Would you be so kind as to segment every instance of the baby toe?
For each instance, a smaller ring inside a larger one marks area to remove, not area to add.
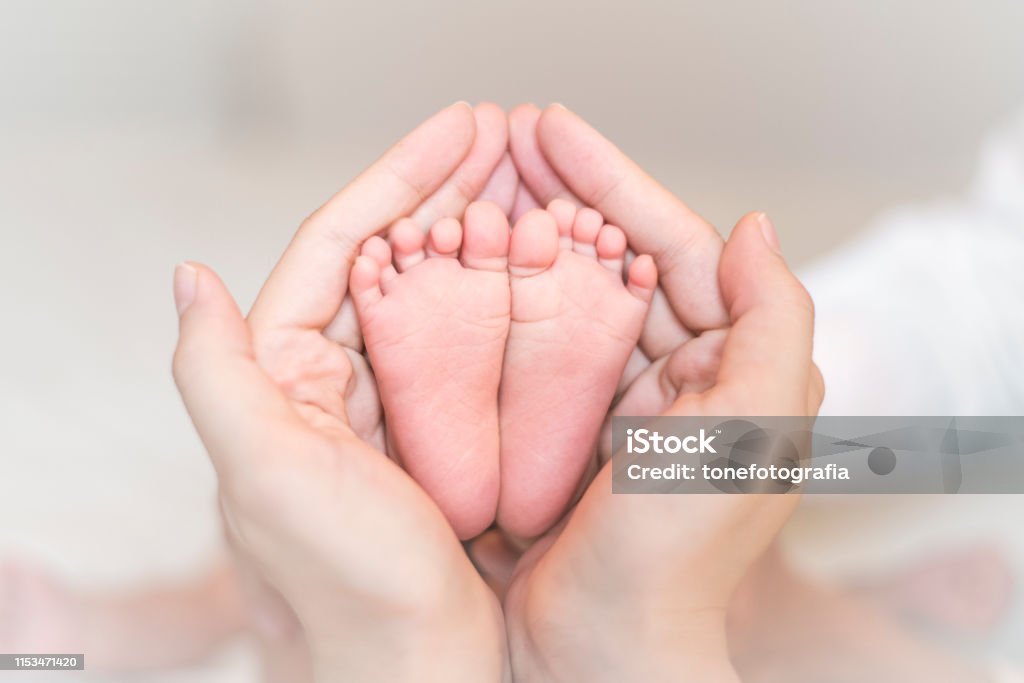
[[[596,241],[596,252],[599,263],[621,277],[627,245],[627,241],[624,233],[620,228],[610,225],[606,225],[601,228]]]
[[[377,263],[380,268],[380,278],[382,285],[385,285],[397,276],[397,272],[392,262],[392,251],[390,247],[384,239],[378,236],[372,236],[362,246],[361,254],[370,257]]]
[[[636,257],[630,265],[628,273],[627,288],[637,299],[649,304],[652,300],[657,283],[657,269],[653,258],[649,255],[644,254]]]
[[[558,230],[554,217],[545,210],[536,209],[526,213],[516,224],[511,233],[509,253],[509,271],[513,276],[526,277],[542,272],[551,266],[557,257],[559,246]]]
[[[572,243],[574,252],[592,258],[597,258],[596,241],[605,221],[599,212],[590,208],[585,208],[577,212],[572,229]]]
[[[426,253],[428,257],[433,258],[439,257],[452,258],[457,256],[462,240],[462,226],[455,218],[442,218],[431,227],[427,239]]]
[[[394,254],[394,263],[399,272],[404,272],[422,261],[426,256],[424,248],[425,237],[422,230],[416,222],[408,218],[402,218],[391,227],[390,236]]]
[[[577,213],[577,209],[576,205],[569,201],[564,199],[554,199],[547,205],[547,210],[555,220],[558,229],[559,241],[559,245],[561,249],[572,250],[572,237],[573,223]]]
[[[497,272],[507,271],[509,244],[510,239],[508,222],[504,213],[496,204],[489,202],[475,202],[467,207],[465,214],[460,259],[464,267]]]
[[[391,249],[383,238],[376,236],[372,236],[363,243],[360,254],[373,258],[382,268],[391,263]]]
[[[380,287],[381,265],[372,257],[362,253],[357,258],[350,272],[349,290],[359,315],[364,316],[368,308],[372,306],[383,298],[383,293]]]

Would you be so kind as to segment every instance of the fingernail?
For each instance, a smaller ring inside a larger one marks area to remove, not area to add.
[[[551,107],[558,108],[563,110],[568,111],[568,108],[564,105],[560,103],[556,102],[550,104]]]
[[[452,104],[451,107],[462,106],[471,109],[473,108],[471,104],[468,101],[464,100],[460,100]]]
[[[179,316],[193,303],[196,294],[197,278],[197,272],[195,268],[187,263],[181,263],[176,266],[174,274],[174,280],[173,289],[176,308]]]
[[[775,251],[781,254],[781,248],[777,232],[772,222],[764,212],[758,214],[757,219],[761,227],[763,236],[767,244]]]

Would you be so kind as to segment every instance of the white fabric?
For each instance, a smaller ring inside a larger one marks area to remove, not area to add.
[[[1015,124],[986,143],[973,192],[956,202],[895,210],[882,217],[860,238],[807,269],[802,275],[817,305],[816,357],[828,384],[823,414],[915,415],[1024,414],[1024,112]]]
[[[972,189],[958,200],[921,207],[906,207],[881,216],[862,236],[806,269],[801,276],[815,300],[817,315],[815,356],[827,384],[823,415],[1024,415],[1024,110],[1014,123],[990,138],[984,146]],[[786,529],[786,542],[793,559],[806,571],[829,581],[873,573],[937,554],[940,549],[962,547],[987,539],[1003,548],[1019,577],[1024,566],[1024,541],[1017,521],[1024,510],[1024,496],[878,497],[808,497]],[[1019,645],[1024,637],[1024,610],[1016,601],[989,651],[1012,657],[1014,666],[1020,666]],[[995,683],[1023,681],[1020,672],[1005,664],[991,669]]]
[[[989,671],[992,683],[1024,683],[1024,672],[1017,668],[1003,661],[996,661],[990,664]]]

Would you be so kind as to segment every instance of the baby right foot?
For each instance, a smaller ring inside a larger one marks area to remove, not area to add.
[[[628,268],[628,278],[623,282],[626,237],[619,228],[605,224],[601,215],[592,209],[577,210],[571,203],[556,199],[546,211],[534,210],[521,217],[512,231],[508,268],[512,293],[512,318],[499,397],[501,428],[501,494],[498,510],[499,525],[516,536],[533,537],[547,530],[564,511],[575,491],[595,450],[599,432],[628,359],[638,340],[657,281],[656,269],[651,256],[638,256]]]

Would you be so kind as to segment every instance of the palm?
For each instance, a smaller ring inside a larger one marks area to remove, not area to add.
[[[424,587],[437,585],[432,579],[468,569],[461,546],[433,501],[380,449],[382,429],[381,412],[372,375],[363,356],[311,330],[291,330],[270,336],[252,335],[257,361],[296,418],[265,427],[267,441],[306,446],[275,452],[248,482],[257,505],[239,505],[231,499],[223,505],[233,546],[255,562],[276,586],[283,582],[296,558],[270,552],[263,542],[278,546],[277,534],[305,540],[293,553],[308,558],[312,566],[330,566],[346,585],[364,586],[369,596],[392,605],[422,604]],[[272,539],[249,531],[253,527],[263,528],[270,519],[277,531]],[[416,558],[411,562],[394,562],[395,558]],[[368,555],[366,547],[377,549]]]
[[[607,461],[566,519],[528,549],[517,562],[505,591],[503,604],[514,667],[543,679],[560,662],[600,640],[600,634],[587,633],[594,622],[604,620],[641,635],[650,623],[667,614],[667,623],[677,623],[676,614],[703,615],[709,633],[721,628],[732,593],[756,558],[762,555],[798,504],[799,496],[715,495],[694,496],[650,495],[612,495],[612,464]],[[699,393],[685,393],[670,404],[669,415],[727,415],[737,413],[737,398],[713,387]],[[662,393],[642,384],[631,388],[633,401],[662,402]],[[596,649],[617,647],[621,651],[630,649],[628,642],[597,642]],[[806,410],[813,414],[820,397],[812,396]],[[675,354],[693,353],[681,347]]]
[[[312,426],[327,428],[341,424],[347,425],[359,438],[384,451],[383,415],[373,374],[365,358],[359,351],[316,330],[304,329],[286,329],[263,338],[258,333],[253,337],[258,362],[282,389]]]
[[[208,446],[223,483],[220,494],[231,546],[292,606],[305,624],[311,617],[329,624],[331,616],[374,602],[400,608],[434,603],[457,585],[473,593],[479,581],[452,530],[438,508],[404,471],[384,455],[382,412],[373,376],[363,355],[356,319],[346,299],[348,272],[361,242],[403,216],[459,215],[472,198],[463,194],[472,187],[482,188],[505,148],[505,117],[493,104],[473,110],[458,104],[435,116],[306,220],[267,281],[246,321],[242,321],[228,295],[212,273],[200,272],[211,291],[219,290],[224,313],[217,338],[231,342],[239,355],[213,366],[238,372],[249,389],[238,393],[216,383],[209,372],[190,372],[184,383],[202,387],[197,415],[214,410],[238,421],[233,440],[210,439]],[[208,397],[222,397],[215,407]]]

